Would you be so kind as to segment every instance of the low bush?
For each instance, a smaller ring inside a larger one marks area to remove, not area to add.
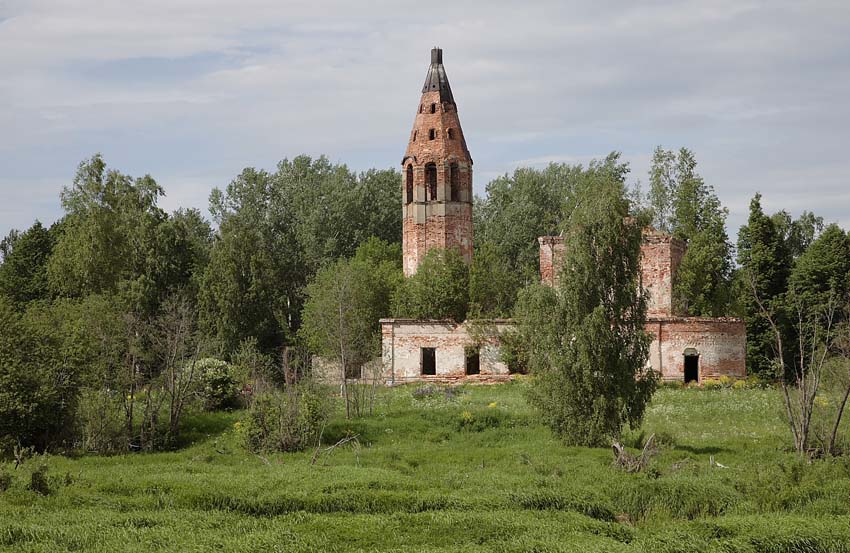
[[[112,454],[124,451],[128,448],[129,438],[126,427],[121,399],[117,391],[85,389],[81,393],[77,413],[76,447],[84,451],[102,454]]]
[[[205,358],[198,361],[196,368],[200,376],[201,394],[203,400],[204,408],[209,411],[232,409],[240,406],[240,398],[238,382],[232,367],[225,362],[214,358]]]
[[[299,451],[318,442],[319,436],[328,417],[329,405],[322,388],[309,384],[294,385],[287,391],[274,391],[255,397],[249,409],[247,419],[240,429],[244,434],[246,446],[252,451]]]
[[[7,491],[12,485],[13,481],[13,477],[11,473],[4,467],[0,467],[0,493]]]
[[[48,471],[48,465],[44,462],[40,462],[32,472],[30,480],[29,489],[34,492],[41,495],[50,495],[51,490],[47,475]]]
[[[460,413],[455,420],[456,430],[461,431],[480,432],[489,429],[507,426],[510,421],[509,415],[496,407],[491,408],[471,410],[465,410]]]

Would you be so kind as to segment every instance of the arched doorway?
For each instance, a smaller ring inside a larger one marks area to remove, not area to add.
[[[683,355],[684,357],[684,381],[686,384],[692,382],[699,382],[699,352],[694,348],[686,348]]]

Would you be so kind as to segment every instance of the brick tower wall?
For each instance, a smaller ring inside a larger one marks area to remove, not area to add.
[[[643,235],[643,241],[641,249],[641,282],[648,295],[647,316],[652,317],[667,317],[676,315],[673,300],[673,285],[676,272],[686,251],[686,243],[665,233],[651,229],[645,229]]]
[[[473,250],[472,187],[472,160],[467,149],[454,102],[437,91],[423,92],[402,166],[403,234],[403,266],[406,277],[414,274],[426,253],[432,249],[456,249],[467,262],[471,262]],[[432,197],[427,180],[426,168],[432,162],[436,170],[436,198]],[[412,169],[413,198],[408,202],[408,168]],[[451,166],[456,165],[455,196],[452,200]]]

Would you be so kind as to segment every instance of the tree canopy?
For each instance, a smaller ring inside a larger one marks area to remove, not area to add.
[[[618,436],[624,424],[638,425],[655,387],[655,374],[645,371],[650,338],[644,330],[646,315],[646,298],[639,288],[641,227],[631,215],[624,184],[627,166],[619,162],[618,156],[613,155],[600,162],[593,162],[584,173],[573,200],[567,206],[569,217],[564,221],[565,257],[557,290],[551,290],[536,284],[524,291],[515,311],[519,337],[515,342],[520,344],[534,379],[530,398],[554,432],[571,444],[604,445],[609,438]]]

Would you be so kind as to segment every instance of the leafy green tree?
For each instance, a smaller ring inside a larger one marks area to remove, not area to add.
[[[516,309],[519,342],[533,347],[521,348],[533,376],[530,398],[554,432],[568,443],[597,446],[618,435],[625,424],[638,425],[656,385],[655,373],[645,371],[650,339],[645,331],[646,299],[639,290],[641,227],[630,215],[630,206],[625,197],[625,168],[614,154],[604,161],[592,163],[584,175],[575,199],[567,206],[570,216],[565,226],[565,260],[557,290],[547,291],[538,284],[523,293]]]
[[[674,300],[677,311],[691,315],[717,316],[726,315],[732,300],[732,250],[725,228],[728,211],[720,203],[712,187],[706,183],[696,171],[697,162],[692,152],[684,148],[676,152],[659,147],[655,150],[650,171],[649,214],[655,227],[688,242],[688,249],[679,267],[674,285]]]
[[[147,254],[153,251],[155,227],[166,219],[166,214],[156,206],[157,200],[164,192],[149,175],[135,180],[114,170],[107,171],[105,162],[99,154],[80,164],[72,186],[64,188],[62,192],[62,205],[66,212],[66,228],[56,247],[48,265],[48,275],[51,287],[58,295],[65,297],[79,297],[94,293],[125,291],[143,310],[155,302],[154,275],[146,273]]]
[[[771,216],[773,222],[784,242],[791,258],[796,259],[802,255],[824,228],[823,218],[815,216],[812,212],[804,211],[795,221],[788,212],[783,210]]]
[[[495,244],[486,242],[476,250],[469,273],[469,283],[470,309],[474,317],[509,317],[518,292],[524,284],[522,277],[517,272]]]
[[[831,224],[810,244],[796,260],[789,276],[789,287],[795,290],[803,304],[809,309],[823,311],[832,297],[846,298],[850,292],[850,238],[837,224]],[[836,322],[840,321],[843,317],[837,317]]]
[[[294,215],[292,206],[280,198],[284,193],[274,186],[272,174],[248,168],[229,184],[225,192],[215,189],[210,197],[211,211],[219,227],[219,235],[210,251],[210,260],[204,275],[200,294],[201,324],[206,333],[215,338],[225,353],[235,352],[243,340],[254,337],[261,351],[273,352],[292,335],[301,305],[301,257],[293,228]]]
[[[469,306],[469,268],[458,251],[452,249],[448,250],[432,249],[424,257],[415,274],[407,278],[396,291],[393,300],[395,314],[399,317],[419,319],[449,319],[460,323],[466,319]]]
[[[379,318],[392,316],[392,303],[395,292],[403,284],[404,280],[402,265],[402,252],[401,243],[389,243],[379,238],[373,236],[361,244],[356,250],[353,261],[367,265],[371,272],[374,285],[374,301]]]
[[[196,212],[177,212],[172,219],[156,205],[164,190],[148,175],[134,179],[115,170],[109,170],[99,154],[80,164],[72,185],[63,189],[61,197],[66,214],[63,227],[47,266],[48,281],[52,291],[60,297],[83,297],[90,294],[119,294],[131,309],[146,316],[154,316],[163,297],[191,285],[193,268],[203,264],[206,255],[199,246],[204,240],[209,241],[209,228]]]
[[[185,294],[194,302],[198,294],[204,272],[209,261],[214,236],[210,224],[197,209],[179,209],[173,213],[157,228],[156,247],[161,254],[153,257],[152,269],[161,276],[167,290],[172,293],[179,291]]]
[[[20,231],[16,229],[12,229],[0,242],[0,261],[4,260],[10,254],[14,247],[15,243],[20,236]]]
[[[353,256],[359,245],[373,236],[394,244],[401,241],[400,178],[398,172],[371,170],[356,176],[346,166],[332,164],[324,157],[299,156],[293,159],[280,161],[274,174],[247,168],[223,191],[215,189],[210,198],[210,208],[219,227],[219,235],[212,249],[201,292],[202,322],[205,329],[216,337],[226,352],[234,352],[243,340],[256,336],[261,351],[270,352],[293,340],[299,327],[306,285],[320,268],[341,258]]]
[[[17,308],[21,309],[29,302],[50,297],[47,274],[47,263],[53,249],[55,241],[55,232],[44,228],[40,222],[36,221],[34,225],[16,239],[14,248],[6,255],[0,268],[0,294],[8,298]]]
[[[746,361],[748,373],[768,379],[774,378],[775,335],[769,320],[765,317],[764,311],[780,313],[783,295],[787,289],[791,263],[790,253],[772,218],[764,214],[761,204],[761,195],[757,193],[750,203],[750,211],[747,225],[741,227],[738,236],[738,262],[742,268],[742,281],[740,298],[747,330],[747,346]],[[777,317],[776,324],[785,337],[784,344],[792,343],[787,322]],[[759,301],[763,303],[765,309],[759,306]]]
[[[0,448],[13,442],[42,450],[53,445],[69,444],[72,437],[74,417],[82,371],[86,364],[88,353],[78,338],[75,318],[67,316],[73,312],[61,303],[55,307],[47,304],[33,306],[24,314],[18,313],[9,301],[0,296]]]
[[[539,252],[537,237],[558,233],[564,220],[564,208],[583,172],[581,165],[551,164],[544,169],[520,168],[512,174],[496,178],[487,185],[487,194],[485,198],[476,198],[474,213],[477,250],[487,247],[496,248],[499,254],[525,283],[538,281]]]
[[[339,377],[346,406],[346,416],[358,415],[362,405],[351,392],[347,379],[360,377],[363,365],[380,354],[380,329],[378,321],[388,310],[389,292],[370,264],[358,259],[342,259],[319,271],[307,288],[307,298],[303,314],[303,323],[299,333],[312,351],[335,362],[340,369]]]
[[[289,204],[293,218],[293,228],[306,270],[305,275],[307,280],[325,263],[343,257],[351,257],[360,243],[374,235],[388,242],[400,242],[402,226],[400,204],[401,175],[395,170],[372,170],[356,175],[345,166],[332,164],[324,156],[314,159],[302,155],[290,160],[281,161],[273,178],[275,187],[282,194],[277,199]]]

